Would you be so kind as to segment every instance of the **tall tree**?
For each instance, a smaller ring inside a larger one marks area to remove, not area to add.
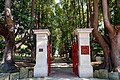
[[[99,14],[98,9],[98,0],[94,0],[94,16],[93,20],[92,18],[93,22],[91,20],[92,24],[93,28],[94,28],[93,33],[94,36],[99,43],[103,49],[104,54],[105,58],[104,56],[105,61],[104,62],[104,66],[106,69],[110,69],[111,67],[110,54],[110,49],[108,45],[104,39],[101,35],[100,31],[98,31],[98,12]]]
[[[112,70],[114,70],[120,72],[120,40],[119,42],[120,36],[120,28],[119,24],[117,25],[114,24],[110,22],[111,20],[110,21],[111,17],[110,19],[111,16],[109,10],[109,4],[107,0],[102,0],[102,5],[104,24],[105,26],[104,27],[107,31],[108,36],[107,37],[103,35],[101,36],[100,32],[97,26],[98,26],[98,19],[99,21],[98,14],[98,10],[99,12],[98,7],[98,0],[94,0],[94,13],[93,26],[94,30],[93,31],[95,37],[101,46],[104,52],[105,62],[105,66],[103,67],[111,71]],[[119,9],[118,6],[117,9]],[[115,12],[114,15],[116,15]]]
[[[106,5],[108,4],[107,0],[102,0],[103,15],[104,19],[105,26],[108,32],[109,38],[110,38],[111,48],[111,57],[112,59],[113,69],[117,70],[115,71],[120,71],[120,39],[119,41],[120,37],[120,26],[113,25],[110,23],[109,16],[108,12],[109,14],[108,9],[109,7]]]
[[[35,0],[32,0],[32,4],[30,5],[32,5],[30,9],[31,9],[31,22],[28,23],[31,23],[25,33],[22,32],[23,35],[24,34],[23,38],[21,38],[21,40],[15,42],[15,37],[20,34],[21,34],[21,31],[20,33],[19,28],[17,29],[16,27],[17,31],[15,34],[15,24],[13,20],[13,17],[11,11],[11,5],[14,5],[11,3],[14,3],[14,1],[13,2],[10,0],[5,0],[5,17],[4,22],[1,26],[0,24],[0,35],[1,35],[5,38],[6,46],[4,52],[2,62],[0,71],[1,69],[2,71],[0,72],[12,72],[17,70],[17,66],[16,68],[15,63],[14,57],[16,48],[17,49],[21,47],[20,46],[26,42],[30,36],[31,31],[32,33],[32,29],[34,25],[34,12]],[[22,18],[24,18],[24,20],[26,19],[26,16],[22,15],[22,13],[19,13],[19,17],[22,17],[21,19],[22,20]],[[21,10],[29,10],[29,8],[25,6],[24,6],[25,8]],[[18,19],[17,19],[17,21],[19,25],[22,21],[18,21],[20,20],[20,18]],[[16,7],[12,9],[17,10],[19,4],[16,6],[14,6]],[[26,44],[31,47],[33,46],[32,42],[31,44]],[[14,13],[14,15],[16,15],[15,13],[19,12],[17,11],[13,11]],[[16,20],[17,17],[18,18],[18,14],[14,19]],[[22,25],[25,25],[26,23],[28,21],[25,21],[26,22]],[[25,2],[23,1],[22,3],[24,4]],[[18,2],[16,1],[15,1],[16,4]],[[25,12],[26,14],[26,11],[22,12],[24,13]],[[20,4],[20,1],[18,1],[19,2]],[[30,48],[33,49],[35,48]],[[32,55],[34,56],[33,53]],[[30,30],[30,33],[29,32]]]
[[[1,26],[1,29],[5,32],[1,32],[1,35],[3,35],[5,39],[6,44],[5,48],[2,62],[1,67],[3,69],[0,69],[4,71],[2,72],[11,72],[16,70],[16,68],[14,60],[15,46],[15,28],[12,15],[11,10],[11,0],[5,0],[5,22],[4,26]]]

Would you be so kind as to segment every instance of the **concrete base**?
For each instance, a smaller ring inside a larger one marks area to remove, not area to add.
[[[44,77],[48,76],[48,66],[34,66],[34,77]]]
[[[92,78],[93,76],[93,67],[90,65],[80,65],[78,66],[79,70],[79,77],[84,78]]]

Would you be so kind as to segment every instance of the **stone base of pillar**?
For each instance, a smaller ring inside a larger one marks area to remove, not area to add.
[[[48,76],[48,66],[34,66],[34,77],[44,77]]]
[[[92,78],[93,76],[93,67],[90,65],[79,65],[78,67],[79,73],[79,77],[84,78]]]

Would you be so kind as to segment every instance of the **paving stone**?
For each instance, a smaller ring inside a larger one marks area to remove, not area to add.
[[[113,72],[109,73],[109,79],[112,80],[120,80],[119,77],[119,76],[118,72]]]
[[[99,78],[104,79],[108,79],[108,70],[104,69],[100,69],[99,72]]]
[[[29,77],[28,76],[28,68],[20,68],[20,79],[25,78]]]
[[[9,77],[10,73],[0,73],[0,80],[9,80]]]
[[[31,71],[29,71],[28,77],[31,78],[32,78],[34,73],[31,69]]]
[[[108,70],[102,69],[98,70],[95,70],[93,74],[94,78],[107,79],[108,79]]]
[[[95,78],[98,78],[99,76],[99,71],[97,70],[95,70],[93,74],[94,79]]]
[[[48,78],[46,77],[44,78],[31,78],[19,79],[22,80],[56,80],[52,78]],[[58,79],[57,78],[57,80],[58,80]]]
[[[10,76],[10,80],[15,80],[19,79],[20,75],[19,72],[15,72],[17,73],[11,73]]]
[[[110,79],[106,79],[94,78],[90,78],[90,80],[108,80]]]
[[[93,78],[26,78],[24,79],[19,79],[22,80],[108,80],[110,79],[105,79]]]
[[[120,80],[120,71],[119,73],[119,80]]]

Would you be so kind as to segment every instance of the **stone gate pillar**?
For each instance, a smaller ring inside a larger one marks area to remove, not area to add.
[[[91,64],[90,55],[90,39],[89,35],[92,31],[94,29],[90,28],[91,29],[87,28],[89,29],[86,28],[84,29],[76,29],[75,33],[78,37],[78,45],[79,49],[78,47],[79,62],[78,67],[79,77],[85,77],[83,78],[88,77],[93,77],[93,68]]]
[[[34,77],[43,77],[48,76],[48,68],[47,55],[47,51],[48,41],[48,37],[50,34],[49,30],[47,29],[41,29],[37,30],[33,30],[34,32],[35,35],[36,33],[36,63],[34,67]]]

